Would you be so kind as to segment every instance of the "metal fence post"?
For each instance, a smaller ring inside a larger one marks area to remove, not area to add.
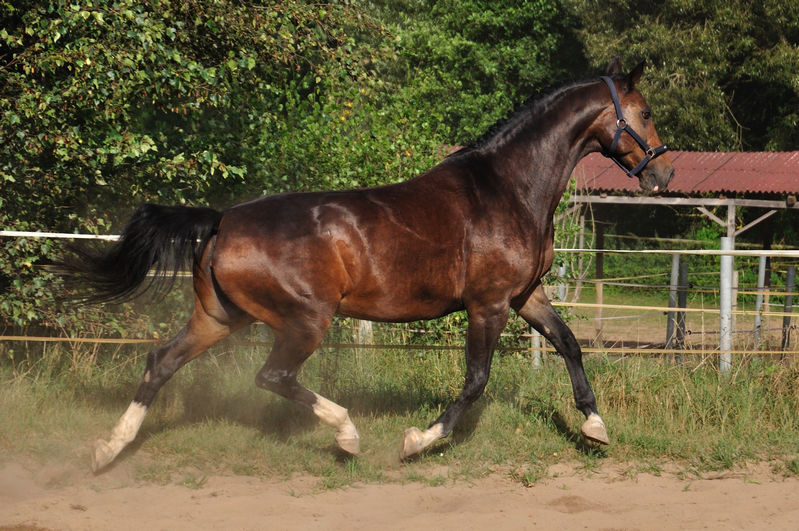
[[[757,290],[755,309],[754,332],[754,348],[759,349],[761,341],[761,332],[762,324],[761,317],[763,302],[763,294],[765,287],[765,278],[767,257],[761,256],[759,259],[758,271]]]
[[[677,287],[679,276],[680,258],[680,254],[672,254],[672,264],[669,294],[669,308],[674,308],[677,304]],[[667,350],[672,348],[674,336],[674,326],[675,312],[671,309],[667,315],[666,345],[665,347]]]
[[[685,322],[686,312],[683,310],[687,307],[688,284],[688,264],[684,262],[680,264],[679,273],[678,309],[676,316],[676,323],[675,346],[678,349],[683,349],[685,341],[684,339],[685,333]],[[682,354],[678,353],[673,357],[677,363],[682,363]]]
[[[784,314],[790,314],[792,311],[792,295],[795,285],[795,274],[796,270],[795,266],[789,266],[787,270],[786,287],[786,292],[788,293],[785,298]],[[788,349],[790,345],[790,337],[791,315],[785,315],[783,317],[782,337],[781,348],[783,351]]]
[[[725,374],[730,372],[731,367],[731,338],[732,332],[731,328],[732,322],[732,291],[733,259],[733,255],[722,255],[720,258],[720,339],[719,346],[720,350],[719,367],[720,371]],[[734,237],[721,237],[721,250],[728,251],[734,249]]]

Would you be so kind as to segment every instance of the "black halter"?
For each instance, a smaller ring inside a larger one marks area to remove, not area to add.
[[[648,163],[668,150],[666,144],[655,148],[650,147],[645,140],[636,133],[633,128],[629,126],[623,116],[616,88],[614,83],[610,77],[601,76],[610,89],[612,99],[617,117],[617,129],[610,147],[601,151],[604,156],[610,158],[625,172],[628,177],[632,177],[637,176],[639,172],[643,170]],[[638,144],[645,151],[645,156],[637,166],[629,171],[616,156],[616,149],[621,136],[622,132],[627,132]]]

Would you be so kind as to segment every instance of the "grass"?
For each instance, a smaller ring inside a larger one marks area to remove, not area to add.
[[[680,365],[654,358],[586,356],[586,367],[613,443],[601,448],[584,443],[578,431],[583,417],[575,410],[567,373],[560,358],[547,356],[540,371],[522,353],[496,356],[486,394],[464,417],[452,435],[412,461],[400,463],[396,456],[404,428],[427,425],[459,394],[463,376],[463,356],[461,351],[319,351],[305,366],[300,380],[347,408],[361,433],[363,454],[356,458],[343,456],[337,449],[331,429],[317,422],[311,412],[255,387],[253,379],[263,360],[263,353],[222,346],[182,369],[162,390],[151,409],[136,440],[117,460],[134,469],[137,479],[201,489],[208,474],[227,473],[277,477],[305,474],[319,478],[319,488],[335,488],[360,482],[415,481],[436,484],[503,471],[527,486],[545,477],[548,465],[561,461],[578,462],[588,472],[606,461],[632,463],[631,470],[660,470],[663,463],[676,463],[693,473],[729,469],[753,461],[769,461],[779,473],[799,475],[799,389],[794,384],[799,373],[795,367],[757,358],[737,359],[731,375],[721,376],[710,363],[696,361]],[[0,454],[7,459],[24,458],[88,468],[90,442],[106,436],[128,404],[143,372],[144,352],[96,355],[93,364],[75,364],[73,351],[50,349],[46,354],[0,363],[0,426]]]

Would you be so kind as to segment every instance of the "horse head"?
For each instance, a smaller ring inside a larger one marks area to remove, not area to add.
[[[604,155],[612,159],[630,177],[638,177],[640,186],[645,191],[660,192],[665,191],[674,173],[673,165],[665,153],[668,149],[660,141],[652,119],[652,110],[636,87],[646,65],[643,61],[628,74],[623,74],[620,60],[617,56],[608,66],[607,75],[602,77],[610,92],[610,101],[607,108],[599,117],[595,134]]]

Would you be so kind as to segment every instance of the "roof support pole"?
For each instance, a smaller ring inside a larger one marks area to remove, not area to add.
[[[672,264],[669,294],[669,309],[677,307],[677,299],[680,263],[680,254],[672,254]],[[666,343],[665,347],[667,350],[673,348],[675,311],[670,310],[667,315]]]

